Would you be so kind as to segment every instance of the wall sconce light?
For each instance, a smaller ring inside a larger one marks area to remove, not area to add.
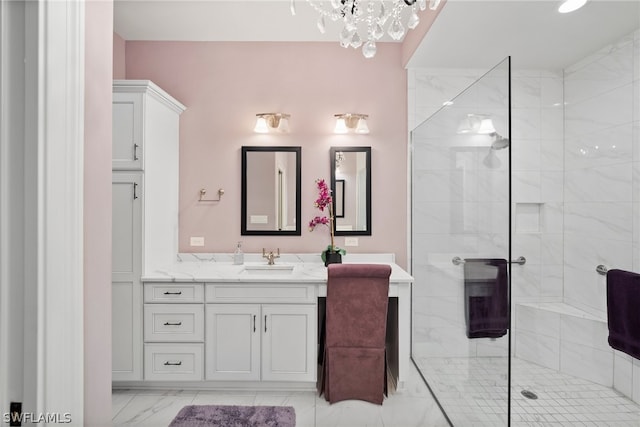
[[[277,131],[283,133],[289,132],[289,126],[288,121],[291,115],[283,113],[259,113],[255,115],[257,116],[256,123],[254,128],[254,132],[259,133],[268,133],[272,131]]]
[[[457,132],[459,134],[463,134],[476,133],[480,125],[481,119],[477,115],[471,114],[467,114],[461,121],[458,127]]]
[[[361,134],[369,134],[369,129],[367,125],[367,121],[368,115],[364,114],[348,113],[344,113],[342,114],[335,114],[334,117],[336,117],[336,124],[334,129],[334,133],[343,134],[351,132]]]
[[[493,124],[492,119],[486,116],[474,114],[469,114],[465,116],[459,125],[457,131],[458,134],[492,134],[497,132]]]
[[[483,118],[480,122],[479,129],[478,127],[477,133],[480,134],[492,134],[496,133],[496,130],[494,126],[491,118]]]

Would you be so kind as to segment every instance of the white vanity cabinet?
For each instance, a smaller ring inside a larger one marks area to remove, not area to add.
[[[203,381],[204,363],[204,309],[203,284],[186,284],[144,283],[144,379],[155,381]]]
[[[112,107],[112,170],[145,170],[156,163],[159,156],[163,155],[164,148],[161,142],[173,138],[173,134],[177,127],[175,117],[184,111],[185,107],[159,87],[149,80],[114,80],[113,84]]]
[[[122,304],[128,304],[129,312],[140,315],[140,326],[120,333],[132,346],[140,349],[143,373],[138,379],[114,379],[114,388],[243,389],[250,390],[269,389],[314,390],[317,381],[318,329],[319,306],[323,310],[327,287],[326,266],[316,261],[317,255],[308,256],[311,261],[305,261],[305,254],[296,255],[300,261],[289,271],[247,268],[252,264],[264,261],[249,261],[243,266],[232,265],[230,261],[215,261],[214,257],[188,256],[182,254],[178,262],[153,272],[143,273],[144,290],[137,308],[126,292],[122,292]],[[410,297],[413,278],[387,258],[374,254],[366,257],[364,262],[388,262],[392,267],[389,289],[389,304],[387,324],[387,351],[390,372],[397,380],[398,388],[403,389],[410,365]],[[114,315],[114,322],[132,323],[127,312]],[[248,254],[249,259],[261,260],[260,254]],[[132,335],[132,331],[139,335],[138,342]]]
[[[177,252],[178,222],[178,185],[179,115],[186,108],[152,82],[145,80],[115,80],[113,84],[112,205],[112,377],[114,381],[143,380],[143,329],[142,287],[141,278],[144,273],[172,263]]]
[[[267,381],[312,382],[316,380],[317,308],[316,286],[272,283],[250,284],[207,284],[206,291],[205,360],[207,380],[234,381]]]
[[[142,293],[140,280],[142,269],[142,218],[141,203],[135,194],[143,179],[140,174],[123,172],[113,176],[112,187],[112,329],[112,380],[127,380],[142,379]]]

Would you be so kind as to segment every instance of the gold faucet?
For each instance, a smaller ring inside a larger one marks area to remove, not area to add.
[[[278,249],[277,247],[277,254],[274,254],[273,250],[267,253],[266,253],[264,247],[262,257],[267,259],[268,261],[268,265],[274,265],[274,263],[275,259],[280,257],[279,247]]]

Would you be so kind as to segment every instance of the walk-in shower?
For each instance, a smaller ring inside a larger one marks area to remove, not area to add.
[[[606,279],[601,266],[640,272],[640,108],[640,30],[596,52],[564,70],[512,70],[508,59],[495,66],[411,132],[412,196],[411,270],[415,280],[412,301],[413,322],[412,357],[453,426],[554,425],[558,426],[589,425],[640,426],[640,361],[610,348],[607,341]],[[501,260],[507,263],[509,318],[509,333],[494,338],[489,335],[469,337],[469,306],[496,293],[499,273],[489,268],[487,278],[471,277],[457,260],[472,260],[490,266]],[[495,133],[460,132],[461,125],[469,116],[491,118]],[[433,79],[434,70],[424,70],[425,76],[414,75],[415,84],[446,86],[446,71]],[[460,71],[449,76],[451,82],[460,80]],[[469,290],[481,282],[486,286]],[[423,86],[416,91],[429,93]]]

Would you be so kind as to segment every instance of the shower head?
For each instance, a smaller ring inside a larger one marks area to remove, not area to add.
[[[501,162],[500,160],[494,151],[493,147],[491,147],[487,155],[483,160],[483,164],[487,167],[491,169],[496,169],[500,167],[501,166]]]
[[[500,150],[509,147],[510,143],[509,139],[502,136],[496,133],[494,134],[495,140],[491,143],[491,148],[494,150]]]

